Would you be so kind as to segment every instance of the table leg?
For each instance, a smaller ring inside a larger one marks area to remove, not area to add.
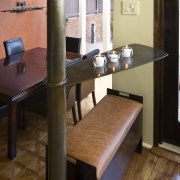
[[[9,159],[13,159],[16,155],[16,124],[17,126],[16,118],[17,116],[16,111],[17,113],[16,108],[16,103],[12,102],[8,104],[8,153],[7,155]]]

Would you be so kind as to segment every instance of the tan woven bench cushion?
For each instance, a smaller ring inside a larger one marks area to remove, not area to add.
[[[124,98],[111,95],[106,95],[75,127],[71,130],[67,132],[67,155],[80,160],[89,164],[97,168],[97,179],[99,179],[110,162],[115,153],[125,137],[139,113],[142,107],[142,104],[135,101]]]

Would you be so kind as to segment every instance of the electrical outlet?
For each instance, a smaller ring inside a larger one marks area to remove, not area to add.
[[[21,6],[22,7],[26,5],[25,1],[20,1],[16,2],[17,7],[18,6]]]
[[[138,15],[139,13],[139,1],[137,0],[123,0],[122,3],[122,14],[127,15]]]

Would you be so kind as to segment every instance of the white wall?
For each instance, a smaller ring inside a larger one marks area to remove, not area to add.
[[[140,4],[140,14],[136,16],[132,15],[121,15],[121,0],[114,0],[113,28],[113,47],[115,48],[126,44],[139,43],[153,47],[153,0],[139,0]],[[122,72],[113,75],[112,82],[112,88],[132,93],[143,96],[144,100],[144,108],[143,112],[144,116],[143,123],[143,142],[148,145],[153,145],[153,64],[151,63],[146,65]]]

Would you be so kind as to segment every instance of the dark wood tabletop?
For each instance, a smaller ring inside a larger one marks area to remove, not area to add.
[[[16,156],[16,140],[17,108],[19,102],[28,97],[37,91],[43,85],[43,81],[46,77],[47,73],[47,50],[43,48],[38,47],[12,56],[8,58],[0,59],[0,101],[4,102],[8,104],[8,156],[10,160]],[[66,56],[68,63],[68,65],[72,63],[70,61],[81,57],[80,55],[75,53],[67,52]]]
[[[0,94],[4,95],[5,94],[11,98],[15,98],[18,94],[18,97],[22,92],[27,90],[28,88],[33,86],[40,82],[45,78],[47,69],[46,68],[46,60],[45,62],[46,56],[46,51],[45,49],[35,48],[37,49],[27,51],[27,52],[23,53],[22,57],[19,61],[15,61],[10,63],[8,63],[9,59],[1,59],[0,62]]]

